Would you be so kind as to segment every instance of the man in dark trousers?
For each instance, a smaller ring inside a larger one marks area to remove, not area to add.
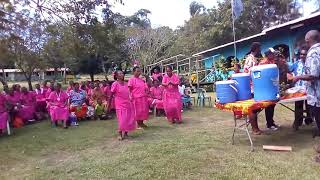
[[[317,126],[318,128],[316,132],[315,130],[314,137],[320,135],[319,131],[320,127],[320,32],[316,30],[311,30],[306,34],[305,39],[307,45],[310,49],[308,51],[306,59],[305,68],[305,75],[299,76],[293,78],[293,81],[296,82],[300,80],[307,81],[306,85],[307,93],[307,102],[310,108],[311,115],[316,121]]]

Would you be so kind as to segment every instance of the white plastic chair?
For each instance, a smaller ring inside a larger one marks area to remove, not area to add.
[[[202,88],[199,88],[197,91],[198,96],[197,98],[197,102],[198,106],[203,107],[204,107],[206,103],[206,99],[208,102],[210,107],[211,105],[212,107],[212,100],[211,96],[208,96],[206,90]]]

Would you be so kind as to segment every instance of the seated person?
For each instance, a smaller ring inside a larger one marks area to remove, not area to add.
[[[234,66],[234,74],[241,73],[241,65],[239,63],[235,63]]]
[[[36,84],[35,87],[36,104],[35,107],[37,118],[38,120],[42,120],[46,118],[47,108],[46,110],[47,105],[46,100],[46,93],[45,89],[40,87],[40,84]]]
[[[97,102],[96,106],[95,107],[95,119],[102,120],[104,120],[108,118],[107,116],[107,112],[106,114],[108,107],[107,108],[106,104],[103,103],[101,99],[100,98]]]
[[[183,102],[183,107],[190,108],[192,105],[191,100],[192,102],[190,95],[186,93],[186,88],[184,84],[185,83],[180,83],[179,87],[178,85],[180,96],[181,94],[182,104]]]
[[[100,100],[105,104],[107,104],[107,100],[106,102],[107,99],[105,94],[101,88],[100,89],[100,85],[101,84],[97,83],[96,82],[95,87],[92,92],[90,103],[91,106],[95,107],[96,103],[97,105],[98,100]]]
[[[5,96],[1,91],[0,89],[0,135],[6,131],[7,127],[7,122],[9,117],[8,108],[8,104],[7,100]]]
[[[163,87],[159,85],[161,84],[159,83],[162,82],[158,80],[154,80],[153,82],[153,86],[150,89],[150,94],[149,103],[151,108],[156,107],[157,110],[162,110],[164,109],[163,104],[162,98],[163,92]],[[160,79],[162,78],[157,78]]]
[[[35,120],[35,107],[36,101],[35,96],[33,92],[29,92],[26,87],[22,87],[21,96],[21,108],[18,112],[18,116],[21,117],[24,122],[30,121],[30,122]]]
[[[70,112],[74,112],[78,120],[86,118],[87,109],[86,98],[86,92],[79,87],[79,83],[74,83],[73,90],[72,89],[69,93],[70,103]]]

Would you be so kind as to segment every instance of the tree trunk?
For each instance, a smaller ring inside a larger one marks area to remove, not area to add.
[[[54,75],[53,80],[56,81],[57,79],[57,68],[54,68]]]
[[[0,81],[3,85],[3,86],[7,85],[6,79],[6,75],[4,71],[4,69],[2,69],[3,77],[0,77]]]
[[[32,83],[32,76],[28,76],[27,80],[28,82],[29,91],[32,91],[33,90]]]
[[[90,77],[92,82],[94,82],[94,73],[90,73]]]
[[[0,76],[0,81],[4,87],[5,86],[7,85],[7,84],[5,80],[1,77]]]
[[[64,73],[63,77],[64,81],[64,84],[67,84],[67,67],[65,63],[64,65]]]

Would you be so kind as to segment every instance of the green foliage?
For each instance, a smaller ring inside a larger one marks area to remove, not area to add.
[[[221,45],[233,41],[231,11],[231,0],[226,0],[224,1],[220,1],[217,6],[209,9],[205,12],[200,14],[194,14],[189,21],[186,22],[184,26],[177,30],[177,39],[170,50],[170,54],[178,54],[182,53],[188,55],[196,53],[200,51]],[[290,5],[293,0],[281,0],[277,1],[271,0],[265,0],[261,1],[253,0],[243,0],[244,6],[244,10],[240,18],[236,20],[235,24],[236,30],[236,38],[239,39],[259,33],[264,29],[277,24],[283,23],[301,16],[297,11],[291,12],[289,10]],[[194,6],[193,2],[190,6]]]

